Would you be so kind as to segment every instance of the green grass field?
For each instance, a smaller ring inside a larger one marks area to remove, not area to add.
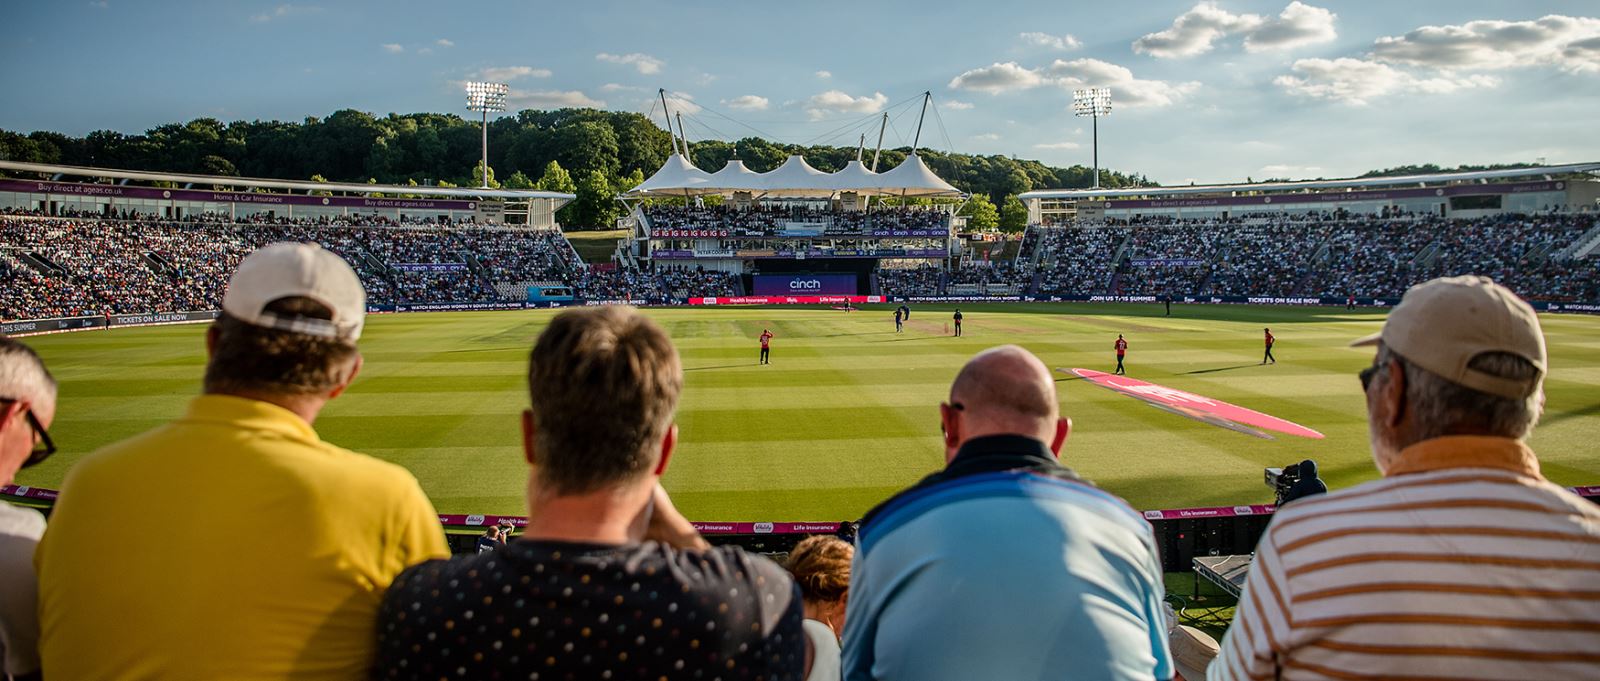
[[[987,346],[1018,342],[1052,366],[1112,370],[1115,334],[1128,335],[1130,376],[1239,404],[1315,428],[1328,438],[1260,440],[1178,417],[1086,383],[1058,375],[1063,410],[1075,423],[1062,460],[1141,510],[1270,502],[1261,469],[1315,457],[1334,490],[1374,478],[1356,372],[1370,362],[1371,350],[1345,347],[1348,340],[1379,328],[1382,313],[1323,308],[1179,306],[1169,319],[1153,305],[963,305],[967,336],[953,339],[943,333],[951,305],[916,305],[906,333],[895,335],[888,305],[849,312],[815,308],[650,309],[675,339],[685,363],[687,384],[678,417],[682,442],[664,481],[685,513],[695,520],[835,520],[857,517],[873,504],[942,465],[936,407],[964,359]],[[333,402],[315,425],[327,441],[403,464],[413,471],[442,513],[522,513],[525,470],[518,445],[517,413],[526,405],[524,362],[550,311],[373,315],[362,342],[367,368],[347,394]],[[178,416],[198,389],[203,360],[202,325],[187,325],[30,337],[61,382],[60,412],[52,432],[63,453],[21,475],[17,483],[57,488],[70,464],[97,448]],[[1600,481],[1600,318],[1551,314],[1543,319],[1552,357],[1546,416],[1532,440],[1548,477],[1566,486]],[[1271,326],[1278,337],[1278,365],[1260,367],[1262,326]],[[758,366],[756,337],[764,327],[774,330],[773,365]]]

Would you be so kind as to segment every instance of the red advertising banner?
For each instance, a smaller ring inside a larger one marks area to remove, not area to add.
[[[817,296],[749,296],[689,298],[687,303],[692,306],[709,305],[749,305],[772,304],[834,304],[879,303],[886,302],[882,296],[839,295],[834,296],[821,295]]]

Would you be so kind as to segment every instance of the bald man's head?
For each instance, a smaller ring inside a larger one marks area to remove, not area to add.
[[[959,417],[952,415],[946,422],[947,446],[952,452],[967,440],[988,435],[1011,434],[1035,438],[1059,448],[1061,439],[1065,437],[1064,421],[1060,419],[1055,383],[1046,366],[1030,352],[1014,344],[983,351],[970,360],[961,370],[951,387],[950,396],[951,410],[959,413]]]

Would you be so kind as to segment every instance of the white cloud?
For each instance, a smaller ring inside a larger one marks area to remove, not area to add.
[[[524,91],[512,88],[508,96],[508,101],[517,108],[528,108],[549,109],[577,107],[605,108],[606,102],[592,99],[580,91],[558,91],[554,90],[542,91]]]
[[[948,109],[959,111],[970,110],[974,108],[974,105],[968,102],[957,100],[951,100],[944,102],[943,106]]]
[[[620,65],[632,65],[640,74],[649,75],[659,73],[665,62],[649,55],[641,53],[631,53],[624,55],[618,55],[606,53],[600,53],[595,56],[597,60]]]
[[[814,75],[818,78],[826,80],[832,78],[831,72],[826,70],[817,70]]]
[[[1014,62],[998,63],[965,72],[950,81],[948,87],[996,94],[1048,85],[1068,89],[1091,87],[1110,87],[1113,91],[1113,103],[1130,107],[1162,107],[1170,105],[1199,88],[1199,82],[1173,82],[1138,79],[1126,67],[1095,59],[1083,58],[1070,61],[1057,59],[1047,66],[1035,69],[1026,68]]]
[[[722,100],[722,104],[736,110],[753,111],[757,111],[766,110],[769,106],[769,100],[764,97],[753,95],[743,95],[730,100]]]
[[[549,69],[532,67],[533,66],[512,66],[490,67],[479,70],[473,74],[475,80],[480,80],[496,82],[509,82],[525,78],[548,78],[553,74]]]
[[[887,103],[887,97],[879,91],[870,96],[854,97],[840,90],[829,90],[806,99],[803,104],[805,110],[812,121],[824,118],[831,113],[872,113],[881,110]]]
[[[1201,2],[1174,20],[1172,27],[1146,35],[1133,42],[1133,51],[1161,58],[1175,58],[1195,56],[1210,51],[1218,40],[1230,36],[1242,36],[1245,50],[1252,52],[1292,48],[1334,40],[1338,36],[1334,24],[1337,16],[1330,11],[1294,0],[1277,17],[1264,17],[1254,14],[1234,14],[1222,9],[1214,2]]]
[[[1221,9],[1213,2],[1201,2],[1175,19],[1171,27],[1161,31],[1144,35],[1133,43],[1133,51],[1161,58],[1187,57],[1204,53],[1212,49],[1213,42],[1231,33],[1246,32],[1260,26],[1263,20],[1260,16],[1251,14],[1236,15]]]
[[[271,12],[257,14],[250,17],[250,21],[257,23],[263,23],[296,15],[312,14],[323,11],[322,7],[287,4],[279,4]]]
[[[1063,141],[1064,142],[1044,143],[1033,144],[1034,149],[1049,150],[1072,150],[1081,148],[1080,144],[1075,142]]]
[[[608,83],[601,86],[599,89],[604,92],[645,91],[646,88],[635,86],[625,85],[613,83]]]
[[[1029,44],[1063,51],[1077,49],[1082,46],[1082,42],[1073,35],[1067,34],[1058,36],[1041,32],[1022,32],[1019,37],[1023,41]]]
[[[1499,79],[1485,75],[1459,75],[1443,73],[1433,77],[1420,77],[1385,64],[1364,59],[1341,58],[1333,60],[1319,59],[1300,59],[1291,66],[1294,75],[1278,76],[1273,82],[1289,93],[1309,98],[1340,101],[1359,106],[1367,105],[1374,98],[1393,93],[1420,92],[1431,94],[1442,94],[1465,89],[1498,86]]]
[[[108,8],[109,4],[107,0],[95,0],[88,3],[90,6],[103,9]]]
[[[1459,25],[1423,26],[1401,36],[1381,37],[1374,43],[1372,58],[1389,63],[1445,69],[1493,70],[1520,67],[1552,65],[1571,72],[1600,72],[1600,18],[1549,15],[1533,21],[1476,20]]]
[[[1290,49],[1307,45],[1333,41],[1338,37],[1334,25],[1338,15],[1326,9],[1304,4],[1297,0],[1292,2],[1276,17],[1266,18],[1257,28],[1246,35],[1243,43],[1246,50],[1252,52]]]
[[[1015,62],[996,63],[989,66],[969,70],[955,77],[947,84],[950,89],[970,90],[995,94],[1008,91],[1029,89],[1043,84],[1044,80],[1036,71],[1023,67]]]
[[[984,141],[995,141],[1000,139],[1000,135],[990,132],[992,133],[983,133],[972,136],[972,139]]]
[[[717,80],[719,77],[713,74],[707,73],[702,73],[696,78],[696,82],[701,85],[708,85]]]
[[[1137,107],[1163,107],[1171,105],[1197,90],[1201,86],[1197,81],[1175,82],[1136,79],[1129,68],[1095,59],[1084,58],[1071,61],[1055,60],[1050,66],[1040,69],[1058,86],[1067,89],[1091,87],[1109,87],[1112,91],[1113,106]]]
[[[419,49],[418,48],[417,53],[423,55],[428,55],[433,54],[434,51],[432,47],[423,47]]]
[[[405,50],[402,45],[395,43],[386,43],[381,46],[385,51],[396,54],[401,53]]]
[[[446,48],[454,47],[454,42],[448,39],[440,38],[435,41],[435,45]]]

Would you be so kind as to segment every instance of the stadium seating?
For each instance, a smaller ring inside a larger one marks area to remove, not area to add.
[[[1317,214],[1301,216],[1243,216],[1221,221],[1146,220],[1098,223],[1081,227],[1032,227],[1016,261],[986,262],[945,270],[917,261],[884,260],[877,274],[877,291],[885,295],[1012,296],[1022,294],[1214,295],[1396,298],[1413,283],[1444,275],[1475,273],[1494,277],[1531,299],[1558,302],[1600,302],[1600,276],[1593,259],[1571,260],[1562,256],[1596,222],[1591,215],[1506,215],[1464,220],[1414,215],[1383,217]],[[446,224],[322,219],[295,221],[257,217],[241,225],[210,214],[182,220],[65,218],[13,214],[0,217],[0,317],[11,319],[216,309],[226,278],[246,252],[275,241],[316,242],[342,256],[359,272],[373,304],[522,301],[529,285],[566,285],[581,299],[656,300],[741,294],[739,276],[686,265],[650,269],[588,269],[559,231]],[[842,232],[939,226],[948,216],[929,210],[885,210],[870,215],[823,211],[653,207],[648,210],[657,228],[718,228],[758,234],[792,222],[814,222]]]
[[[1036,292],[1056,294],[1305,296],[1397,298],[1412,284],[1440,276],[1471,273],[1494,277],[1530,299],[1563,302],[1600,300],[1600,276],[1592,262],[1555,257],[1596,224],[1592,216],[1554,215],[1503,215],[1466,220],[1417,215],[1386,217],[1310,215],[1291,218],[1250,216],[1224,221],[1147,220],[1132,224],[1109,223],[1086,228],[1037,228],[1025,258],[1037,259],[1040,276]]]
[[[820,227],[824,236],[856,236],[869,235],[876,230],[935,230],[947,228],[949,213],[942,211],[913,208],[889,208],[875,209],[870,212],[819,210],[787,206],[762,206],[740,209],[724,206],[687,207],[665,206],[646,207],[645,214],[652,230],[713,230],[731,237],[761,237],[778,236],[785,227],[792,224]]]

